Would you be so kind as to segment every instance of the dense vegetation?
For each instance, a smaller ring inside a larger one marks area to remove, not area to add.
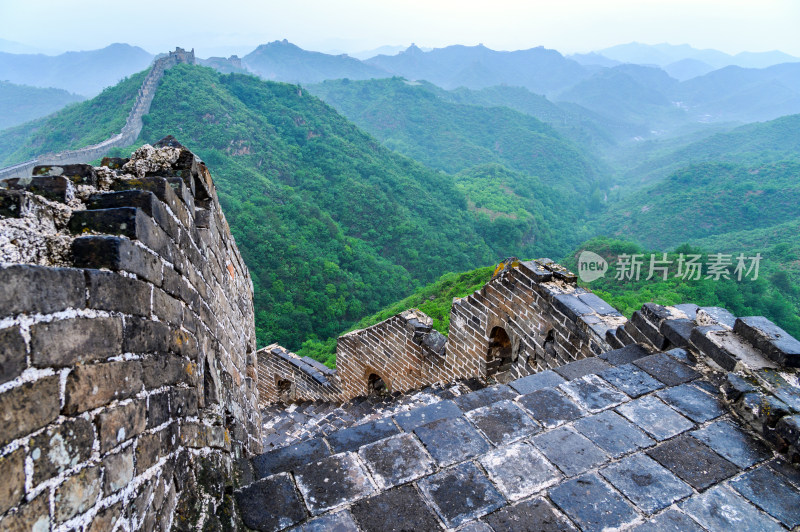
[[[46,153],[54,153],[68,149],[74,149],[98,143],[120,132],[134,103],[138,91],[148,71],[142,71],[105,90],[93,99],[68,106],[52,116],[0,131],[0,166],[5,166],[30,159]]]

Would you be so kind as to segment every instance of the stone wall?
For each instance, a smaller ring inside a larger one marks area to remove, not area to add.
[[[154,61],[138,92],[132,108],[121,131],[117,134],[99,143],[75,150],[70,150],[54,154],[44,154],[34,159],[8,167],[0,169],[0,179],[28,177],[35,166],[52,165],[62,165],[84,163],[101,158],[113,147],[124,147],[132,145],[138,137],[143,126],[142,117],[148,113],[159,83],[165,71],[175,65],[182,63],[195,64],[194,51],[188,52],[178,47],[176,50]]]
[[[286,349],[274,346],[259,351],[259,384],[262,405],[274,401],[333,400],[344,401],[371,393],[377,386],[392,391],[404,392],[435,383],[474,378],[505,381],[606,351],[611,348],[605,338],[607,330],[615,328],[626,321],[617,311],[594,294],[576,287],[574,275],[549,260],[523,262],[510,259],[500,264],[492,280],[477,292],[454,302],[451,313],[449,339],[432,329],[432,320],[419,310],[411,309],[366,329],[353,331],[340,337],[337,343],[337,370],[327,377],[325,386],[307,375],[304,366],[286,364]]]
[[[153,148],[145,145],[129,160],[108,160],[108,168],[79,165],[49,167],[49,174],[0,182],[0,440],[0,530],[111,530],[115,525],[127,530],[226,528],[237,525],[231,495],[239,480],[237,462],[261,450],[251,281],[223,215],[207,168],[192,154],[169,137]]]

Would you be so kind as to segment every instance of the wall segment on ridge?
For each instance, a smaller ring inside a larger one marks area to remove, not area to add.
[[[261,450],[251,281],[219,205],[209,172],[200,160],[168,136],[155,148],[144,146],[129,160],[111,160],[105,163],[116,168],[69,165],[38,168],[33,178],[0,180],[0,438],[0,530],[42,528],[53,530],[112,529],[115,524],[128,530],[236,526],[235,510],[228,495],[238,483],[238,463]]]

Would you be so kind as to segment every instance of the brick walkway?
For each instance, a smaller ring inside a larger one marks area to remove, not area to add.
[[[318,436],[262,454],[253,460],[254,482],[235,494],[247,526],[258,530],[341,531],[442,530],[484,531],[581,530],[694,531],[786,530],[800,525],[800,472],[773,455],[767,446],[745,431],[730,415],[719,397],[719,376],[704,367],[693,367],[682,349],[650,355],[634,345],[520,379],[448,398],[433,394],[437,402],[397,412],[388,401],[383,408],[390,416],[367,414],[367,423],[319,432]]]

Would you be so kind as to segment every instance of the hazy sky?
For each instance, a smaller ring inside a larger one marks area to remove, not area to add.
[[[100,48],[113,42],[127,42],[157,53],[179,46],[196,49],[200,56],[248,52],[257,44],[285,38],[305,48],[323,51],[357,52],[385,45],[407,45],[414,41],[418,46],[440,47],[452,44],[482,44],[495,49],[521,49],[541,45],[566,53],[583,52],[628,42],[687,44],[700,48],[714,48],[727,52],[780,50],[800,57],[800,0],[483,0],[293,0],[163,1],[143,0],[117,2],[106,0],[0,0],[0,38],[54,51]]]

